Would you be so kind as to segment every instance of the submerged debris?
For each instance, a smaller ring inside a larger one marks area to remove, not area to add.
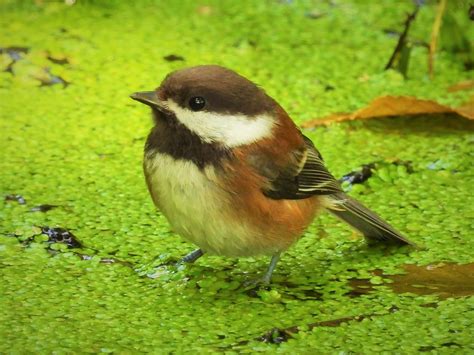
[[[7,53],[13,60],[17,60],[21,59],[23,53],[24,54],[25,54],[29,52],[29,48],[27,47],[13,46],[9,47],[0,47],[0,54]]]
[[[185,59],[185,58],[179,55],[171,54],[164,57],[162,58],[169,62],[180,61],[184,61]]]
[[[52,63],[60,65],[66,65],[70,63],[67,57],[63,57],[61,58],[55,57],[50,54],[48,54],[47,57],[47,59],[51,61]]]
[[[286,329],[274,328],[269,331],[259,338],[259,340],[265,343],[279,344],[285,342],[290,338],[291,338],[291,332],[287,331]]]
[[[258,338],[256,340],[267,343],[279,344],[285,342],[291,338],[292,338],[292,335],[297,333],[301,330],[299,326],[292,326],[284,329],[278,328],[274,328]],[[341,325],[341,324],[353,321],[356,322],[360,322],[366,319],[376,316],[379,316],[383,314],[369,314],[365,315],[361,315],[346,317],[330,320],[317,322],[308,324],[303,327],[307,330],[311,330],[317,327],[336,327]],[[390,313],[398,312],[399,308],[393,306],[389,310]]]
[[[61,243],[65,244],[70,248],[81,248],[82,245],[77,239],[69,230],[63,228],[57,227],[53,228],[44,226],[39,228],[41,228],[41,234],[48,236],[48,243]]]
[[[15,201],[22,205],[26,204],[26,201],[23,196],[22,196],[18,194],[9,194],[11,195],[6,195],[4,200],[7,201]]]
[[[386,166],[394,165],[395,166],[402,166],[406,168],[406,173],[410,174],[414,172],[413,166],[411,161],[396,160],[391,162],[381,161],[373,162],[366,164],[362,165],[361,169],[352,171],[345,175],[340,178],[339,181],[341,183],[349,190],[350,190],[351,185],[364,183],[366,181],[372,176],[374,171],[378,170]]]
[[[372,175],[372,170],[375,169],[375,163],[368,163],[370,164],[366,164],[362,165],[361,169],[359,170],[352,171],[349,173],[343,176],[340,180],[340,182],[346,182],[350,184],[359,184],[364,182],[369,179]]]
[[[48,86],[52,86],[58,84],[62,84],[64,89],[65,88],[71,83],[61,77],[53,74],[50,69],[51,68],[44,68],[44,73],[47,75],[44,77],[37,77],[35,78],[41,82],[40,88],[41,87]]]
[[[60,207],[57,205],[43,204],[41,205],[40,205],[33,207],[28,211],[32,212],[47,212],[55,208]]]
[[[31,66],[37,67],[37,65],[29,61],[26,56],[29,52],[30,49],[27,47],[13,46],[11,47],[0,47],[0,54],[6,54],[10,58],[11,62],[7,65],[3,71],[8,72],[14,75],[16,74],[14,70],[14,65],[21,60],[25,59]],[[66,80],[60,76],[56,75],[51,72],[50,68],[47,67],[43,68],[38,68],[37,73],[40,73],[37,75],[32,75],[33,78],[37,80],[41,83],[40,87],[47,86],[51,86],[57,84],[62,84],[64,88],[68,86],[71,83]],[[55,57],[50,54],[46,51],[46,58],[51,62],[57,65],[65,65],[70,63],[67,57]]]
[[[57,227],[53,228],[44,226],[40,227],[41,233],[26,237],[21,234],[13,233],[3,233],[4,236],[16,238],[24,247],[29,247],[36,242],[45,242],[49,244],[47,249],[50,254],[55,255],[64,251],[64,250],[52,248],[51,245],[56,243],[65,244],[68,250],[70,249],[85,248],[70,231],[64,228]],[[86,248],[91,254],[87,254],[76,251],[72,251],[72,254],[86,261],[95,259],[104,264],[119,264],[133,269],[133,264],[110,256],[100,257],[97,256],[98,251],[91,248]],[[48,240],[43,240],[39,241],[35,238],[42,235],[48,236]]]
[[[0,54],[6,53],[10,58],[12,60],[3,71],[13,74],[13,65],[24,57],[22,56],[30,51],[28,47],[10,46],[12,47],[7,47],[1,48],[0,46]]]
[[[452,263],[422,266],[408,264],[403,267],[407,274],[385,276],[379,271],[374,271],[374,275],[383,281],[383,277],[392,280],[386,285],[396,293],[411,293],[419,295],[429,295],[433,294],[442,299],[454,297],[474,296],[474,263],[460,265]],[[350,285],[354,290],[350,293],[360,295],[369,293],[374,291],[374,284],[368,279],[354,279],[350,281]]]

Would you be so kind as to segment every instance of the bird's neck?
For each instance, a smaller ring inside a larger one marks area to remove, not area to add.
[[[149,133],[145,146],[145,155],[152,154],[155,152],[169,155],[175,159],[185,160],[193,162],[198,168],[202,169],[208,165],[221,166],[224,161],[230,159],[232,155],[231,151],[218,143],[211,143],[205,142],[196,134],[180,123],[175,119],[171,117],[163,117],[155,113],[155,125]]]

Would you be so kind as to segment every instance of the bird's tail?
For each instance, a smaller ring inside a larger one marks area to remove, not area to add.
[[[342,192],[328,196],[329,197],[327,208],[330,212],[362,233],[370,240],[377,241],[394,242],[398,244],[407,244],[417,246],[402,235],[402,234],[385,221],[374,212],[370,210],[359,202]]]

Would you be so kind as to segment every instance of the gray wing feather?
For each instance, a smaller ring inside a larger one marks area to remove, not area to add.
[[[305,141],[305,146],[299,150],[295,151],[289,164],[282,168],[262,157],[260,160],[256,155],[249,160],[250,164],[256,168],[260,174],[270,179],[270,186],[264,189],[263,193],[267,196],[274,199],[302,199],[317,195],[328,195],[340,192],[342,191],[339,183],[325,167],[322,157],[309,138],[303,136]]]

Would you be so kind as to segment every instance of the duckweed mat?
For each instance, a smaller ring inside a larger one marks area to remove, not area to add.
[[[452,115],[398,117],[341,124],[304,131],[321,151],[330,170],[338,177],[377,161],[373,173],[364,183],[347,186],[352,194],[377,211],[422,248],[367,246],[361,237],[327,214],[316,219],[300,242],[283,255],[270,289],[247,289],[242,284],[264,271],[269,258],[229,258],[204,256],[194,265],[175,267],[169,265],[194,248],[174,234],[163,216],[154,208],[146,190],[141,167],[143,144],[152,123],[148,111],[128,98],[130,92],[154,89],[168,72],[186,66],[213,63],[230,67],[256,82],[281,103],[298,123],[335,112],[351,112],[381,95],[411,95],[454,106],[464,103],[473,91],[448,92],[447,87],[473,77],[456,54],[442,49],[437,53],[434,79],[427,76],[427,50],[423,42],[429,40],[437,6],[431,2],[422,6],[409,34],[414,39],[407,78],[393,70],[383,70],[396,44],[407,13],[413,10],[412,1],[150,1],[120,2],[80,1],[72,6],[50,1],[19,2],[3,0],[0,4],[0,130],[0,190],[3,200],[0,204],[0,353],[83,353],[194,352],[369,353],[468,353],[474,351],[473,244],[473,123]],[[472,32],[465,1],[458,1],[449,9],[467,35]]]

